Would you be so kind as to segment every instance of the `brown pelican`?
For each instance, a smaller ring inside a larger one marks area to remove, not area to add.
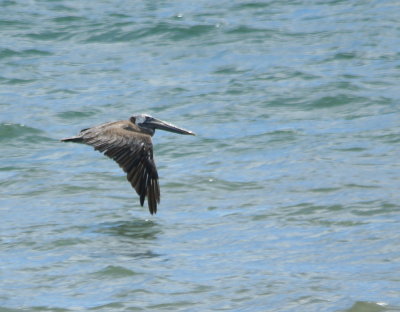
[[[93,146],[95,150],[102,152],[107,156],[115,160],[119,165],[127,174],[127,179],[140,197],[140,203],[142,207],[147,196],[148,206],[151,214],[157,213],[157,205],[160,201],[160,191],[158,181],[158,175],[153,156],[153,148],[151,138],[154,134],[156,129],[164,130],[176,133],[188,135],[196,135],[192,132],[175,126],[171,124],[157,119],[145,114],[132,115],[129,120],[125,120],[107,123],[84,129],[76,136],[62,139],[61,141],[83,143]]]

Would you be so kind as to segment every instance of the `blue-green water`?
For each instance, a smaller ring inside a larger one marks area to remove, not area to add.
[[[400,311],[400,127],[400,9],[398,1],[141,1],[33,1],[0,1],[0,311],[346,311],[351,312]],[[60,143],[58,139],[76,134],[80,129],[144,112],[198,133],[194,138],[159,131],[154,137],[155,157],[159,172],[162,196],[158,215],[151,217],[146,207],[140,207],[138,197],[116,164],[85,145]]]

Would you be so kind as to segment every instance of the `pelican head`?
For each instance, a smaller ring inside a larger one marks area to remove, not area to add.
[[[145,131],[151,133],[149,134],[153,135],[156,129],[164,130],[167,131],[180,134],[189,135],[196,135],[193,132],[182,128],[180,128],[174,125],[158,119],[146,114],[141,114],[137,115],[134,115],[130,117],[130,121]]]

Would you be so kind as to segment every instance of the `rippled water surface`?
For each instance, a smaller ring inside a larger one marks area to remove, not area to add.
[[[398,1],[134,1],[49,1],[4,1],[0,5],[0,311],[328,311],[343,312],[400,311],[400,167],[399,162],[400,140],[400,9]],[[158,131],[153,139],[155,158],[160,177],[162,197],[157,215],[151,217],[115,163],[84,145],[61,143],[58,139],[76,134],[81,129],[109,121],[124,119],[142,111],[196,132],[196,138]]]

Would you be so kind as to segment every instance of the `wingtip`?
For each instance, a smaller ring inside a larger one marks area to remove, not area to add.
[[[157,212],[157,205],[151,205],[149,202],[149,210],[151,215],[155,215]]]

